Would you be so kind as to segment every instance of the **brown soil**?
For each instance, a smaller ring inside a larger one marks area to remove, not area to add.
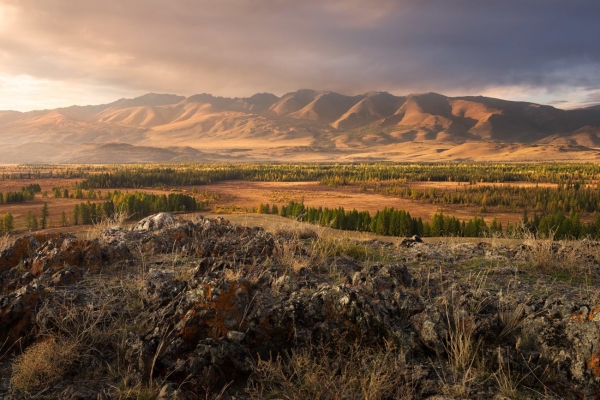
[[[276,204],[281,207],[291,201],[304,201],[304,205],[317,207],[321,206],[333,208],[343,207],[347,210],[356,209],[360,211],[367,210],[372,213],[387,207],[392,207],[409,211],[412,216],[429,220],[433,214],[441,211],[446,214],[455,216],[462,220],[467,220],[477,216],[482,217],[489,222],[495,217],[505,226],[509,222],[513,224],[521,220],[522,214],[506,212],[500,213],[479,213],[477,207],[469,207],[457,205],[443,206],[369,192],[362,193],[354,186],[331,188],[320,185],[316,182],[256,182],[230,181],[197,187],[198,190],[206,190],[211,193],[219,194],[221,198],[216,203],[215,209],[223,208],[231,211],[232,206],[241,211],[250,210],[262,203]],[[453,191],[457,184],[450,182],[410,182],[409,186],[447,189]],[[529,183],[518,183],[524,185]],[[468,187],[463,184],[461,187]]]

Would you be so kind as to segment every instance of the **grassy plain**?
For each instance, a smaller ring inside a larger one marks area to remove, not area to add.
[[[477,217],[485,219],[488,226],[494,218],[505,227],[519,223],[526,209],[530,217],[560,214],[587,223],[596,221],[595,213],[600,207],[600,168],[593,164],[559,164],[462,163],[363,164],[206,164],[74,165],[24,165],[0,166],[0,192],[17,192],[31,184],[40,184],[41,190],[32,202],[0,204],[0,216],[10,212],[14,218],[14,229],[23,232],[28,211],[37,216],[45,202],[49,208],[49,228],[59,228],[62,212],[70,219],[75,205],[82,202],[101,202],[108,191],[141,192],[156,194],[180,193],[193,196],[202,203],[202,212],[218,214],[252,214],[261,203],[281,207],[291,202],[302,203],[307,207],[368,211],[373,215],[384,208],[409,211],[411,217],[428,221],[438,212],[465,222]],[[54,197],[54,188],[69,190],[71,198]],[[137,209],[129,213],[132,221],[149,214],[136,215]],[[77,187],[83,190],[78,199],[71,197]],[[567,234],[573,232],[565,225]],[[89,197],[88,189],[95,191]],[[82,228],[72,227],[76,232]]]

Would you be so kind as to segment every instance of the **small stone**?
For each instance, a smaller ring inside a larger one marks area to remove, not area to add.
[[[227,338],[232,341],[239,343],[244,339],[246,335],[242,332],[236,331],[228,331],[227,334]]]
[[[174,395],[175,389],[174,384],[170,383],[164,385],[161,389],[157,398],[157,400],[169,400],[173,398],[173,393]]]

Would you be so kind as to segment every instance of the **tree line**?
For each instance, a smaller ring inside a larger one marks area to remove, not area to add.
[[[410,181],[443,181],[479,183],[518,182],[558,183],[571,182],[596,182],[600,180],[600,167],[594,164],[515,164],[493,163],[448,163],[390,163],[368,164],[188,164],[165,166],[133,166],[108,168],[88,174],[86,178],[77,185],[84,189],[159,187],[203,185],[216,182],[230,180],[261,181],[318,181],[322,184],[330,187],[369,182]]]
[[[513,182],[518,181],[555,183],[582,180],[588,182],[600,180],[600,167],[592,163],[553,163],[521,164],[491,162],[487,163],[456,162],[418,163],[385,163],[356,163],[342,164],[320,163],[286,164],[197,164],[193,163],[162,165],[133,165],[129,166],[115,165],[92,166],[28,165],[6,168],[0,168],[0,179],[82,178],[90,184],[104,185],[95,187],[115,188],[113,178],[127,182],[128,187],[153,186],[142,182],[151,180],[158,181],[201,182],[205,179],[284,180],[322,180],[322,184],[335,185],[371,181],[385,181],[397,179],[407,179],[413,181],[498,182]],[[143,177],[139,179],[134,179],[123,171],[130,171]],[[177,183],[174,185],[190,185],[203,183]],[[164,174],[174,173],[178,176],[170,178]],[[202,175],[197,179],[193,178],[194,174]]]
[[[521,237],[525,231],[540,237],[559,239],[576,239],[585,237],[600,238],[600,213],[596,213],[592,222],[582,222],[576,212],[566,215],[560,211],[544,216],[537,214],[530,218],[525,211],[521,222],[513,225],[509,224],[505,227],[495,217],[488,226],[484,219],[477,216],[467,221],[461,220],[454,216],[436,212],[429,221],[413,217],[406,211],[387,207],[371,215],[368,211],[346,210],[342,207],[335,208],[321,207],[307,207],[301,202],[290,201],[287,205],[281,206],[265,204],[260,204],[257,209],[257,213],[278,214],[282,216],[337,229],[367,232],[390,236],[410,236],[415,235],[436,237],[441,236],[470,237],[480,237],[488,235],[495,235],[509,237]]]
[[[372,215],[367,211],[359,211],[355,209],[347,211],[342,207],[335,208],[321,207],[307,207],[301,202],[292,201],[278,209],[276,205],[260,204],[257,209],[257,213],[266,213],[277,214],[277,210],[281,216],[342,230],[349,230],[373,233],[390,236],[410,236],[414,235],[427,236],[454,236],[477,237],[487,233],[503,232],[501,223],[494,219],[489,227],[482,218],[475,217],[467,221],[460,221],[455,217],[437,213],[428,221],[413,217],[407,211],[386,207]]]
[[[10,191],[5,193],[0,191],[0,204],[4,204],[21,203],[34,200],[36,193],[41,193],[41,188],[39,184],[31,184],[25,187],[22,187],[21,191],[15,192]]]
[[[424,189],[411,187],[403,183],[384,185],[380,184],[366,185],[362,186],[362,191],[369,190],[388,195],[435,204],[472,206],[479,207],[480,212],[487,212],[491,210],[502,211],[521,211],[526,209],[545,214],[561,211],[566,214],[573,212],[583,213],[581,212],[592,213],[600,208],[600,185],[586,185],[579,182],[560,183],[555,187],[542,187],[538,186],[530,187],[486,185],[468,186],[452,190],[432,188]]]
[[[89,201],[74,205],[71,218],[71,222],[73,225],[97,223],[106,218],[112,218],[116,212],[121,212],[133,219],[140,218],[160,212],[193,212],[202,210],[206,207],[206,203],[198,200],[191,196],[179,193],[162,194],[161,195],[142,192],[126,193],[116,190],[106,194],[107,201],[93,203]]]

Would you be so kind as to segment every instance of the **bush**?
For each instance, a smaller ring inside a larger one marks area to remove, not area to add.
[[[73,343],[61,341],[60,342],[50,339],[32,345],[14,361],[11,379],[11,384],[12,388],[25,393],[29,393],[34,390],[49,386],[61,380],[78,357],[77,346]]]

